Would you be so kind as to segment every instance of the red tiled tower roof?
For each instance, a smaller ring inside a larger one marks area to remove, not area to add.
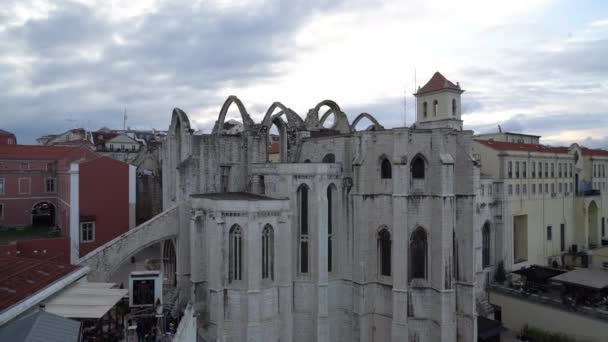
[[[458,91],[463,92],[459,85],[453,83],[447,79],[439,72],[435,72],[431,79],[422,87],[418,89],[417,93],[414,95],[420,95],[426,93],[437,91],[445,89],[450,89]]]

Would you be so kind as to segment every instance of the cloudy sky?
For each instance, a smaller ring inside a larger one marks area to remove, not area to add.
[[[509,1],[461,0],[457,1],[279,0],[0,0],[0,128],[16,132],[20,143],[34,143],[37,136],[80,126],[93,130],[102,126],[121,128],[125,109],[130,127],[166,129],[174,106],[186,111],[198,129],[209,131],[225,98],[233,93],[243,101],[253,117],[259,120],[272,101],[280,101],[303,115],[320,100],[333,98],[352,119],[362,110],[373,114],[387,127],[403,126],[405,92],[407,105],[407,126],[413,122],[413,94],[416,85],[423,85],[437,70],[466,89],[463,98],[465,127],[480,132],[495,131],[498,123],[507,130],[543,135],[547,144],[566,144],[576,141],[592,146],[608,148],[608,1],[535,0]]]

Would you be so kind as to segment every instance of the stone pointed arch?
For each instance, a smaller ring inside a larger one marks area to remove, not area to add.
[[[252,127],[254,126],[254,123],[240,99],[234,95],[230,95],[224,103],[220,111],[218,119],[213,130],[213,134],[221,135],[223,132],[223,127],[225,120],[226,115],[228,110],[232,104],[236,104],[237,107],[241,115],[243,122],[244,132],[248,131]]]
[[[268,129],[269,129],[274,122],[274,118],[279,117],[285,115],[289,127],[295,127],[299,129],[303,129],[305,127],[304,122],[300,116],[292,110],[284,105],[280,102],[274,102],[268,109],[261,124]],[[277,108],[281,111],[274,113]]]
[[[350,128],[352,132],[356,132],[356,126],[359,122],[361,120],[365,118],[369,120],[372,124],[374,128],[374,130],[378,131],[380,130],[384,130],[384,127],[381,125],[379,123],[372,115],[366,112],[362,112],[364,113],[359,114],[351,124]]]
[[[350,125],[347,116],[342,111],[338,104],[331,100],[323,100],[308,112],[306,119],[306,124],[308,129],[314,130],[318,130],[323,128],[323,124],[329,116],[333,114],[335,118],[334,123],[331,129],[336,130],[343,134],[351,133]],[[319,110],[324,106],[329,107],[329,110],[325,112],[323,116],[319,120]]]
[[[191,131],[191,126],[187,115],[182,109],[175,107],[172,112],[172,117],[170,127],[170,133],[176,133],[176,128],[180,128],[183,131]]]

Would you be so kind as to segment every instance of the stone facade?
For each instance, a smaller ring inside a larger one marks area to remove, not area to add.
[[[385,129],[370,115],[364,112],[351,123],[335,102],[326,100],[311,109],[304,119],[280,103],[273,103],[260,124],[253,121],[237,97],[229,97],[211,134],[194,134],[186,114],[177,107],[173,112],[169,133],[162,147],[163,208],[177,207],[177,284],[182,304],[190,302],[197,315],[200,341],[476,341],[476,289],[481,267],[478,261],[481,243],[480,232],[485,221],[493,222],[503,208],[497,204],[479,206],[477,196],[480,180],[479,166],[472,154],[472,132],[461,130],[460,109],[460,88],[449,81],[434,84],[418,91],[419,102],[435,95],[446,101],[440,108],[457,109],[451,114],[440,115],[445,121],[419,122],[412,128]],[[242,115],[243,133],[227,134],[223,129],[226,112],[231,105],[236,105]],[[279,163],[269,163],[269,130],[275,124],[280,134]],[[372,125],[366,131],[355,131],[354,127],[362,119],[368,119]],[[327,128],[322,125],[333,114],[333,125]],[[274,234],[268,246],[268,226]]]

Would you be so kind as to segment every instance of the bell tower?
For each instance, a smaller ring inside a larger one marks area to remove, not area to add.
[[[461,107],[461,95],[464,91],[457,82],[456,85],[447,79],[439,72],[435,72],[431,79],[422,87],[419,87],[415,95],[417,103],[417,109],[416,124],[417,128],[450,128],[456,130],[462,130]]]

